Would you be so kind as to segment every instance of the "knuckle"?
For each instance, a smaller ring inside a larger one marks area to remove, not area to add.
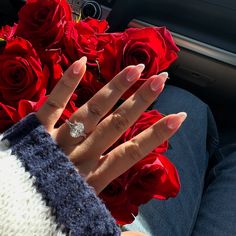
[[[104,128],[105,130],[107,126],[107,122],[105,121],[104,121],[100,123],[99,124],[96,128],[96,133],[97,133],[99,137],[103,137],[104,135]]]
[[[63,109],[65,105],[64,104],[60,104],[57,102],[53,100],[49,99],[48,99],[45,104],[49,107],[55,109]]]
[[[143,158],[143,155],[141,149],[139,145],[136,141],[132,140],[131,140],[127,146],[125,152],[126,155],[131,161],[136,163],[137,162]]]
[[[123,93],[124,91],[124,86],[122,86],[122,85],[120,81],[121,80],[115,80],[113,84],[113,90],[115,90],[119,93]]]
[[[161,142],[165,140],[165,135],[164,131],[159,127],[161,126],[154,126],[153,129],[153,131],[155,138]]]
[[[112,116],[112,123],[114,127],[117,131],[122,132],[129,127],[129,123],[130,123],[126,116],[124,111],[120,110],[115,112],[114,112]]]
[[[88,104],[88,111],[93,115],[99,118],[101,118],[103,115],[102,109],[101,109],[100,105],[99,105],[95,103],[90,103],[92,104]]]
[[[141,93],[139,95],[139,99],[140,99],[142,103],[147,104],[151,103],[150,102],[150,100],[147,95],[148,94]]]
[[[69,89],[73,89],[74,87],[72,82],[67,79],[64,78],[60,80],[62,86]]]

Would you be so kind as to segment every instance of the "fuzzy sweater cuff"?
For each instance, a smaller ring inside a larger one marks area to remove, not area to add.
[[[120,231],[112,217],[104,205],[96,195],[92,187],[89,186],[79,174],[74,166],[63,152],[53,140],[40,123],[36,116],[32,113],[14,126],[4,133],[3,140],[8,143],[12,152],[22,163],[25,169],[29,172],[31,176],[35,178],[35,186],[38,192],[42,194],[43,198],[48,206],[52,209],[52,213],[55,217],[58,227],[64,228],[66,233],[72,236],[85,235],[120,235]]]

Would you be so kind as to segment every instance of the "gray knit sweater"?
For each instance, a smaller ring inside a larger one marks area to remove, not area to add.
[[[35,115],[31,114],[20,122],[11,128],[1,136],[0,149],[0,236],[56,236],[69,235],[73,236],[84,235],[120,235],[120,231],[104,204],[99,200],[94,191],[84,180],[79,174],[72,163],[58,146],[51,138],[37,119]]]

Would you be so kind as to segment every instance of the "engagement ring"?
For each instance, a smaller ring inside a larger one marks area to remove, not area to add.
[[[65,123],[69,126],[70,130],[70,133],[71,137],[76,138],[81,137],[86,138],[86,135],[84,131],[85,129],[84,124],[81,122],[76,122],[76,121],[73,123],[68,120],[66,120]]]

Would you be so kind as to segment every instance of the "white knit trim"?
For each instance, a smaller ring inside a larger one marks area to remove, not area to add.
[[[34,185],[34,180],[22,165],[15,155],[11,155],[11,150],[7,148],[7,143],[0,141],[0,235],[3,236],[63,236],[65,235],[55,222],[55,217],[52,216],[51,212],[52,212],[51,208],[47,206],[40,193],[36,189]]]

